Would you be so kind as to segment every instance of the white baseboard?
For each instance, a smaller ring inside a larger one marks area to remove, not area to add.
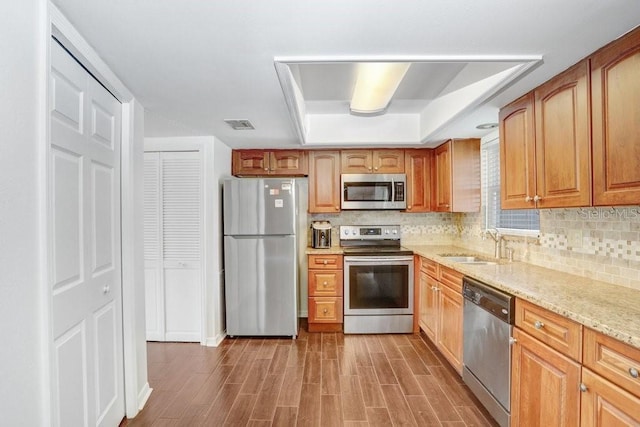
[[[154,389],[150,388],[149,383],[147,382],[138,394],[138,409],[141,411],[148,400],[153,390]]]
[[[227,334],[223,332],[214,337],[207,338],[205,345],[208,347],[216,347],[223,341]]]

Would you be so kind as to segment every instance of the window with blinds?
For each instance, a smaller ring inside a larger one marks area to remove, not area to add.
[[[538,231],[540,227],[539,222],[539,212],[537,209],[511,210],[502,210],[500,203],[500,158],[499,141],[496,137],[496,139],[483,143],[481,149],[482,179],[482,194],[485,217],[485,229],[491,229],[496,228],[529,231]]]

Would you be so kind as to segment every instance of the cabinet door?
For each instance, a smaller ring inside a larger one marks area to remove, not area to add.
[[[629,393],[619,387],[586,369],[582,369],[582,383],[586,387],[582,393],[581,422],[582,427],[640,426],[640,398]]]
[[[427,212],[431,211],[431,166],[433,151],[429,149],[416,149],[414,150],[405,150],[405,171],[407,175],[407,187],[406,191],[407,199],[407,212]]]
[[[269,173],[273,175],[296,176],[303,176],[307,174],[308,167],[307,166],[307,158],[304,151],[300,150],[275,150],[270,155],[270,160]]]
[[[590,102],[588,81],[589,63],[586,59],[539,87],[535,91],[535,113],[536,131],[535,135],[536,153],[536,190],[538,208],[590,206],[591,202],[591,169],[590,165],[591,147],[590,131],[591,127]]]
[[[511,419],[511,426],[544,426],[573,427],[579,425],[580,405],[580,366],[575,362],[543,344],[518,329],[514,327],[513,336],[516,341],[512,347]]]
[[[534,100],[533,93],[529,93],[500,110],[500,173],[501,209],[535,208],[533,198],[536,190],[535,183],[535,137],[534,114]]]
[[[444,285],[440,285],[438,295],[439,313],[437,339],[437,345],[442,353],[457,371],[461,374],[462,370],[462,354],[463,348],[462,344],[463,332],[463,298],[461,294]]]
[[[448,141],[435,149],[434,154],[434,175],[435,183],[434,187],[433,202],[435,211],[442,212],[451,212],[451,206],[451,147],[452,141]]]
[[[342,296],[343,290],[343,274],[342,270],[309,270],[308,279],[309,296]]]
[[[340,210],[340,153],[337,151],[309,151],[309,213],[338,213]]]
[[[341,173],[373,173],[372,154],[371,150],[341,150],[340,154],[341,160]]]
[[[591,59],[592,120],[593,140],[593,173],[594,205],[625,205],[638,204],[640,200],[640,169],[638,165],[640,152],[640,28],[597,52]]]
[[[383,173],[392,174],[405,172],[405,155],[404,150],[373,150],[372,157],[373,173]]]
[[[309,297],[309,317],[308,319],[309,323],[343,323],[343,299],[334,297]]]
[[[435,345],[436,341],[436,336],[438,317],[438,284],[435,279],[427,275],[423,276],[421,271],[421,282],[424,278],[426,285],[425,293],[421,294],[421,298],[423,298],[423,303],[424,313],[421,313],[421,326],[426,334]]]
[[[248,176],[252,175],[257,176],[264,175],[268,175],[269,171],[270,161],[269,152],[262,150],[234,150],[232,153],[232,174],[239,176]]]

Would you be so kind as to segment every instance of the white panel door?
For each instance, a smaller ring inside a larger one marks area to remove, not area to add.
[[[203,229],[202,225],[203,211],[201,156],[199,152],[145,152],[145,272],[147,339],[154,341],[174,341],[201,342],[202,308],[202,286],[203,276],[201,258]]]
[[[120,210],[120,154],[121,104],[78,64],[55,40],[51,40],[50,105],[50,120],[51,126],[49,192],[50,242],[53,347],[54,351],[52,387],[54,424],[60,426],[118,425],[124,415],[124,382],[122,341]]]

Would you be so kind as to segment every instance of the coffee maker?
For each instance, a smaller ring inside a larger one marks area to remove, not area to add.
[[[312,243],[312,248],[323,248],[327,249],[331,247],[331,225],[329,221],[313,221],[311,225]]]

